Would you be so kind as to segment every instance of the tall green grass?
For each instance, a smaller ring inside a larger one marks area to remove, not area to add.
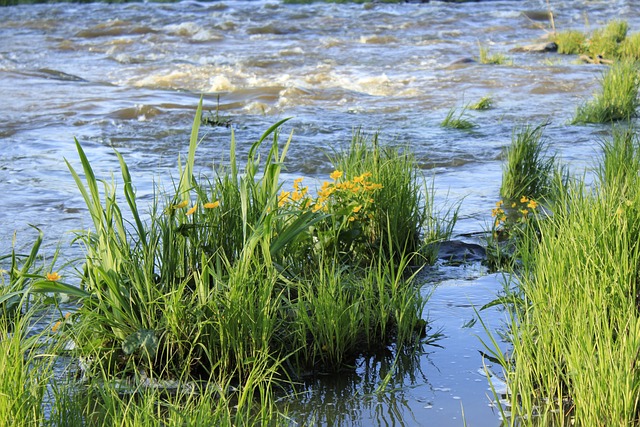
[[[248,425],[281,416],[272,405],[272,389],[289,384],[304,372],[338,372],[351,366],[358,356],[394,344],[399,348],[411,347],[424,336],[425,321],[421,317],[426,300],[415,283],[416,268],[432,260],[437,242],[450,236],[458,212],[454,206],[441,218],[433,205],[433,193],[418,176],[413,155],[407,150],[380,146],[378,139],[356,134],[348,151],[334,155],[334,172],[316,195],[297,178],[291,190],[279,179],[292,138],[281,144],[279,136],[284,120],[269,128],[253,145],[243,163],[237,158],[233,133],[228,167],[218,167],[213,178],[194,175],[201,109],[199,105],[185,161],[179,161],[178,178],[168,192],[160,186],[144,220],[126,162],[119,152],[123,195],[117,194],[117,183],[97,179],[82,145],[76,144],[82,172],[67,162],[93,221],[93,228],[77,235],[87,251],[79,289],[56,281],[45,287],[47,292],[66,292],[80,298],[80,307],[59,332],[59,339],[76,343],[72,355],[86,361],[82,372],[94,386],[91,400],[77,406],[62,388],[60,419],[83,417],[96,413],[98,417],[145,425],[172,419],[178,401],[161,399],[162,410],[156,408],[157,392],[140,386],[141,382],[177,381],[180,393],[196,380],[205,406],[220,398],[213,408],[213,418]],[[123,398],[114,384],[137,384],[136,399]],[[181,394],[180,405],[198,416],[202,408]],[[262,405],[257,411],[255,396]]]
[[[509,202],[518,200],[523,196],[537,200],[545,198],[551,191],[555,166],[555,157],[548,154],[548,147],[543,135],[545,124],[535,126],[529,125],[514,129],[511,145],[507,148],[500,191],[501,196]]]
[[[638,91],[640,84],[637,65],[631,61],[622,61],[613,65],[603,76],[601,80],[601,91],[595,95],[593,100],[589,101],[578,108],[571,124],[604,123],[630,119],[636,116],[639,104],[638,97]]]
[[[125,157],[116,152],[120,165],[120,179],[103,180],[96,177],[86,152],[76,140],[80,166],[65,161],[92,218],[92,228],[76,233],[86,252],[82,264],[76,267],[79,286],[72,284],[72,278],[39,264],[40,233],[29,255],[10,255],[1,259],[11,267],[3,275],[1,328],[16,324],[12,337],[1,341],[6,347],[7,363],[0,372],[0,419],[23,419],[27,425],[278,425],[290,422],[274,402],[274,390],[292,387],[299,376],[309,372],[337,372],[352,368],[357,357],[395,345],[398,352],[413,348],[424,338],[426,322],[421,316],[428,297],[422,295],[415,279],[421,266],[434,260],[439,241],[449,238],[457,217],[457,205],[443,212],[433,207],[434,190],[418,174],[410,150],[382,146],[377,139],[356,133],[349,149],[332,157],[335,170],[316,195],[298,178],[290,189],[279,179],[292,138],[280,143],[280,129],[286,120],[274,124],[253,144],[244,162],[237,158],[233,132],[228,166],[217,168],[213,178],[194,175],[202,105],[198,106],[185,159],[178,161],[178,174],[169,191],[159,186],[149,208],[141,210]],[[29,347],[43,337],[25,338],[30,303],[40,310],[62,293],[76,299],[74,313],[63,315],[45,334],[53,345],[47,352],[77,361],[81,382],[64,382],[53,379],[53,357],[41,357]],[[44,417],[45,390],[53,408]]]
[[[568,185],[562,196],[550,206],[552,214],[538,221],[536,235],[531,235],[520,245],[521,269],[517,275],[518,289],[511,297],[511,350],[509,358],[503,358],[510,393],[511,425],[636,425],[638,420],[640,380],[637,364],[640,341],[640,321],[638,299],[638,279],[640,272],[640,203],[638,158],[640,150],[637,137],[627,130],[616,130],[612,139],[603,144],[603,156],[597,168],[597,180],[591,188],[580,182]]]

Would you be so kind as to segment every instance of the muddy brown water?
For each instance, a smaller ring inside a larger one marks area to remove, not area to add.
[[[219,114],[231,120],[242,156],[265,129],[283,117],[291,117],[282,134],[295,133],[284,178],[306,177],[308,183],[325,178],[331,171],[324,153],[347,146],[354,128],[381,133],[382,142],[410,145],[428,179],[434,178],[438,201],[463,200],[455,238],[478,243],[467,235],[483,232],[490,220],[490,211],[499,197],[502,155],[516,125],[549,121],[545,134],[552,147],[572,169],[580,171],[591,164],[608,126],[568,126],[577,106],[596,92],[603,67],[577,63],[575,58],[549,53],[510,53],[513,48],[541,40],[551,29],[542,18],[547,9],[547,0],[499,1],[462,3],[345,4],[286,5],[274,0],[113,4],[51,4],[0,8],[0,231],[0,254],[9,252],[15,231],[18,249],[27,248],[35,235],[30,224],[40,227],[46,235],[45,256],[51,256],[58,241],[69,259],[82,252],[69,244],[71,230],[89,226],[88,216],[63,159],[78,166],[73,137],[83,144],[99,177],[117,176],[117,160],[112,148],[122,151],[130,166],[140,198],[150,201],[155,180],[169,185],[179,153],[185,153],[195,108],[201,93],[207,109],[215,110],[219,99]],[[398,364],[384,393],[373,393],[391,363],[385,355],[360,360],[352,374],[311,381],[290,404],[294,421],[327,425],[410,425],[461,426],[464,416],[469,426],[500,426],[483,369],[481,326],[464,327],[474,316],[474,309],[493,299],[502,288],[501,276],[489,274],[477,263],[455,267],[441,265],[431,271],[423,292],[434,292],[424,312],[434,330],[444,334],[435,346],[425,345],[419,354]],[[633,0],[550,0],[557,29],[591,30],[623,16],[632,32],[640,31],[640,9]],[[209,128],[196,156],[199,169],[205,172],[228,157],[229,128]],[[494,109],[466,113],[477,126],[468,132],[439,127],[450,108],[477,101],[485,95],[494,99]],[[478,57],[480,44],[511,58],[512,65],[482,65],[470,60]],[[496,309],[485,312],[486,324],[499,329],[505,315]]]

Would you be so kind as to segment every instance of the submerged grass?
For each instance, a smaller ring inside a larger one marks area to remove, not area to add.
[[[469,130],[477,126],[476,124],[469,120],[463,117],[467,108],[465,107],[456,116],[456,109],[454,108],[450,109],[445,118],[441,123],[441,127],[456,129],[465,130]]]
[[[478,62],[481,64],[506,65],[512,65],[512,60],[502,53],[498,53],[492,54],[487,46],[479,45],[479,53]]]

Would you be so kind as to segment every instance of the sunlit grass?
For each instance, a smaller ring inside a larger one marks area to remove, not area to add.
[[[594,98],[579,107],[572,121],[573,124],[598,123],[604,123],[622,120],[628,120],[636,116],[639,103],[638,98],[638,90],[640,86],[640,79],[638,75],[638,66],[632,61],[620,61],[607,70],[601,79],[601,90],[595,94]]]
[[[476,124],[464,117],[466,108],[462,109],[458,115],[455,108],[451,108],[447,114],[445,118],[441,123],[441,127],[463,130],[469,130],[475,128]]]
[[[611,141],[603,142],[603,155],[596,167],[597,179],[591,187],[580,181],[569,184],[547,206],[551,214],[536,218],[535,232],[521,235],[518,245],[519,264],[515,271],[517,284],[501,301],[511,312],[510,333],[511,349],[508,356],[502,355],[496,345],[490,346],[505,369],[505,376],[510,390],[509,425],[634,425],[637,421],[640,380],[636,367],[640,334],[640,318],[638,310],[637,285],[640,262],[640,179],[638,173],[640,147],[636,135],[628,130],[615,130]]]
[[[484,96],[479,100],[475,103],[469,105],[468,108],[472,110],[487,110],[492,108],[493,106],[493,100],[490,96],[486,95],[487,96]]]
[[[545,197],[550,192],[552,179],[554,171],[554,157],[548,154],[547,144],[543,137],[544,125],[533,126],[529,125],[514,130],[511,145],[507,148],[500,193],[503,198],[509,201],[514,201],[524,196],[533,198],[537,200]]]
[[[479,51],[478,62],[481,64],[506,65],[512,65],[512,60],[505,55],[501,53],[491,53],[488,47],[479,44]]]

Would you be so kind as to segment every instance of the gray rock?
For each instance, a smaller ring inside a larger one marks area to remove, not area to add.
[[[552,52],[556,52],[558,48],[557,44],[554,42],[544,42],[518,47],[511,49],[511,52],[518,52],[539,53]]]

